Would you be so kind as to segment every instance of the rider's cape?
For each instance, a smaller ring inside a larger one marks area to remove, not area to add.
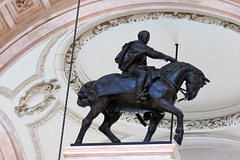
[[[127,67],[126,65],[127,64],[123,62],[123,60],[128,50],[131,46],[133,42],[133,41],[130,42],[125,44],[122,48],[122,49],[115,59],[115,62],[118,63],[118,67],[121,71],[125,71]]]

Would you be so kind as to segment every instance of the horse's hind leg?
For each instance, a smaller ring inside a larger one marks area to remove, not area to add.
[[[100,113],[103,111],[104,107],[98,106],[94,106],[94,108],[93,106],[87,116],[83,119],[82,124],[82,126],[79,133],[77,138],[75,142],[76,143],[82,143],[83,139],[84,136],[87,130],[90,126],[94,118],[96,118],[99,114]]]
[[[112,125],[113,124],[120,118],[121,114],[120,112],[112,111],[108,112],[102,112],[104,113],[104,117],[105,117],[104,121],[100,127],[99,126],[99,130],[103,133],[110,139],[112,143],[120,143],[121,141],[112,133],[110,129]]]
[[[152,112],[152,115],[150,119],[150,124],[148,128],[148,131],[145,137],[144,142],[149,142],[151,139],[153,134],[155,133],[157,126],[159,123],[163,118],[165,114],[165,113],[158,112],[154,112],[153,114]]]

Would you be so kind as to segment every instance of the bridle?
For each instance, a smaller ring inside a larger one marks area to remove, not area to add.
[[[183,89],[184,88],[179,87],[172,81],[166,76],[161,73],[161,76],[166,79],[169,83],[173,85],[175,89],[180,91],[184,96],[183,98],[179,99],[178,99],[176,103],[178,103],[184,100],[184,101],[188,100],[188,96],[189,97],[187,93],[187,90]]]

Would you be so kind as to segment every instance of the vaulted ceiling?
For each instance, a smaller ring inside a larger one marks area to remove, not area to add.
[[[198,154],[202,154],[200,158],[204,158],[210,150],[219,153],[212,156],[217,159],[232,155],[232,160],[240,155],[235,148],[239,148],[240,144],[239,128],[240,120],[240,87],[239,83],[240,77],[240,47],[239,43],[240,37],[240,2],[236,0],[131,0],[83,0],[81,3],[75,52],[67,118],[66,133],[63,145],[67,146],[75,140],[82,120],[88,112],[88,108],[82,109],[76,105],[77,92],[82,84],[100,77],[106,74],[120,72],[113,60],[125,42],[137,39],[136,35],[140,30],[147,29],[151,34],[149,45],[155,49],[174,57],[175,51],[175,44],[179,43],[179,61],[184,61],[192,64],[202,70],[211,82],[202,89],[196,99],[190,102],[182,102],[175,105],[185,113],[184,121],[185,135],[183,146],[179,148],[183,158],[189,159]],[[55,159],[58,151],[69,67],[72,39],[76,13],[77,1],[67,0],[0,0],[0,143],[0,157],[6,158],[11,155],[5,153],[8,147],[12,157],[18,159]],[[112,130],[122,141],[141,141],[146,131],[132,114],[125,114]],[[84,142],[109,142],[97,129],[103,118],[101,115],[89,130]],[[169,115],[160,124],[153,140],[168,139],[169,133]],[[148,60],[148,64],[160,67],[167,63],[157,60]],[[219,152],[226,151],[225,156]],[[179,94],[179,99],[183,96]]]

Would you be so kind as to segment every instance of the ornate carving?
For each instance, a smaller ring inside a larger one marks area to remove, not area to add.
[[[193,120],[184,120],[184,129],[187,133],[187,131],[206,130],[210,130],[218,128],[222,128],[239,125],[240,123],[240,112],[238,113],[237,113],[221,117],[211,118],[207,119]],[[134,114],[130,113],[125,113],[121,116],[121,120],[124,120],[133,123],[138,124],[142,125],[141,124]],[[170,129],[170,125],[171,121],[170,119],[163,119],[158,126],[160,128],[166,128]],[[176,122],[174,119],[173,125],[174,127],[176,126]]]
[[[229,115],[222,117],[221,117],[214,118],[208,119],[199,120],[189,121],[190,120],[184,121],[185,130],[187,131],[196,130],[206,130],[208,129],[223,128],[238,125],[240,124],[240,113],[234,113],[236,114]]]
[[[78,92],[79,89],[82,84],[83,84],[79,78],[76,71],[76,66],[75,62],[77,57],[77,53],[76,49],[73,55],[73,60],[72,71],[71,75],[70,82],[71,87],[76,91],[74,92]],[[72,47],[70,47],[65,56],[65,74],[67,78],[69,77],[70,65],[72,49]],[[75,47],[77,48],[81,46],[79,46],[79,45]]]
[[[19,102],[19,106],[15,107],[15,112],[19,117],[23,117],[25,115],[32,115],[36,112],[40,112],[44,111],[47,107],[49,107],[52,101],[56,99],[53,96],[54,92],[58,91],[60,87],[61,86],[56,84],[57,80],[52,80],[48,83],[44,82],[39,84],[38,85],[31,88],[27,91],[25,96],[21,98]],[[36,102],[38,103],[30,107],[29,104],[30,103],[33,101],[35,95],[36,96],[39,95],[44,98],[43,99],[43,100]]]
[[[33,143],[35,150],[36,154],[36,158],[37,160],[41,160],[43,159],[43,155],[41,147],[39,138],[37,137],[39,137],[37,133],[37,132],[34,127],[30,128],[29,127],[29,131],[33,141]]]
[[[16,0],[15,3],[17,7],[17,10],[18,12],[23,11],[29,8],[33,5],[33,0]]]

